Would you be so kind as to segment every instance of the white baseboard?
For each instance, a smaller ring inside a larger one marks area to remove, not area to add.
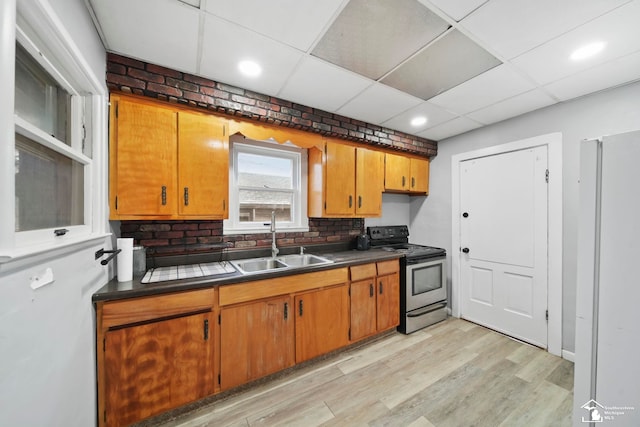
[[[572,352],[566,350],[562,350],[562,358],[575,363],[575,354]]]

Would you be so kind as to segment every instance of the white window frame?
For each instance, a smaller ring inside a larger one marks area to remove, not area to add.
[[[39,63],[61,87],[71,95],[69,119],[71,123],[66,143],[52,137],[13,112],[13,130],[5,153],[15,151],[15,134],[19,134],[82,165],[84,174],[83,210],[84,216],[83,224],[79,225],[15,232],[15,163],[13,154],[9,159],[0,159],[0,171],[3,176],[12,178],[0,181],[0,191],[8,195],[2,201],[7,205],[0,212],[0,267],[10,261],[45,253],[51,253],[84,244],[109,235],[107,218],[108,212],[106,194],[107,188],[106,175],[107,101],[108,95],[105,83],[95,76],[82,54],[57,18],[48,10],[27,3],[19,6],[17,11],[14,44],[19,43],[35,61]],[[5,80],[4,89],[15,90],[15,74],[4,68],[0,74],[14,76],[10,81]],[[85,137],[91,145],[89,157],[84,154],[83,141]],[[69,231],[61,236],[55,236],[54,229],[64,228]],[[9,44],[6,33],[0,41],[3,45]],[[9,116],[4,115],[1,120],[4,124]],[[16,51],[11,62],[15,63]],[[85,124],[85,110],[87,119]]]
[[[271,141],[257,141],[246,138],[232,136],[230,140],[229,185],[229,219],[225,220],[223,225],[224,235],[270,232],[270,225],[261,222],[241,223],[239,217],[239,186],[237,181],[236,168],[239,153],[248,153],[285,158],[293,161],[293,168],[294,172],[293,181],[292,221],[277,221],[277,231],[302,232],[309,231],[307,212],[307,150],[296,146],[290,143],[281,144]]]

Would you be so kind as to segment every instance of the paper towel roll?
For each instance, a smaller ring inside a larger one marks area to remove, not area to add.
[[[117,249],[121,249],[121,252],[117,256],[117,280],[120,282],[131,281],[133,277],[133,238],[117,238]]]

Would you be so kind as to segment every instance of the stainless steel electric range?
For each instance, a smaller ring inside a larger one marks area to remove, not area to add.
[[[446,277],[446,249],[409,243],[409,232],[407,226],[386,226],[366,227],[371,247],[399,253],[404,255],[400,260],[401,265],[400,278],[400,323],[398,330],[403,333],[408,334],[435,323],[446,319],[447,294]]]

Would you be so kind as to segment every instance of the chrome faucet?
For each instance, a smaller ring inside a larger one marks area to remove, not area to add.
[[[272,247],[271,251],[272,255],[272,258],[274,258],[278,255],[279,251],[276,244],[276,215],[275,211],[272,211],[271,215],[271,219],[270,230],[272,234]]]

